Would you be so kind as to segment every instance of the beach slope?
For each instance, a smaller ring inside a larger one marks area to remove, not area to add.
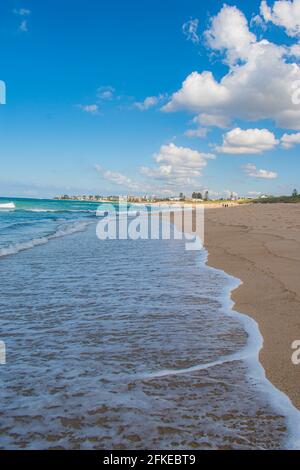
[[[208,264],[224,271],[240,279],[244,283],[231,294],[236,310],[249,315],[256,320],[264,339],[264,344],[260,354],[260,360],[265,369],[268,379],[278,388],[287,394],[300,410],[300,367],[293,364],[291,358],[293,351],[291,347],[292,342],[300,339],[300,204],[250,204],[226,208],[210,209],[205,210],[205,244],[209,253]]]

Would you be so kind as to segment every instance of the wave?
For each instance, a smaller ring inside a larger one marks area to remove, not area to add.
[[[94,222],[77,222],[60,227],[54,232],[46,236],[40,237],[26,241],[22,242],[15,243],[8,246],[0,249],[0,258],[3,257],[16,254],[22,251],[33,248],[33,247],[45,244],[49,242],[50,240],[58,238],[78,232],[84,231],[87,227],[89,225]]]
[[[12,202],[3,202],[5,203],[0,203],[0,210],[14,210],[15,208],[15,204]]]
[[[16,222],[6,225],[2,227],[0,227],[0,231],[2,231],[14,229],[23,228],[24,226],[29,227],[27,226],[32,226],[36,225],[36,221],[19,221],[21,222]]]
[[[36,208],[33,208],[29,209],[19,209],[27,212],[47,213],[63,213],[68,212],[75,213],[73,212],[84,213],[96,213],[96,210],[86,209],[87,210],[77,209],[44,209]]]

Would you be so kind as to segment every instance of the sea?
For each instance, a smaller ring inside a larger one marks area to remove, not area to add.
[[[187,251],[183,240],[174,239],[166,240],[99,240],[96,235],[98,203],[33,199],[1,198],[0,203],[15,202],[15,210],[0,210],[0,341],[5,343],[6,364],[0,364],[0,449],[11,449],[279,449],[300,447],[300,413],[295,409],[286,395],[276,389],[266,378],[257,356],[263,341],[256,322],[241,312],[235,312],[230,293],[240,285],[241,281],[206,265],[207,250]]]

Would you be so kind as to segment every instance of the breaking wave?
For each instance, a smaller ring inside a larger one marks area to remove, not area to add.
[[[56,231],[48,235],[32,239],[27,241],[23,241],[16,243],[11,244],[8,246],[0,249],[0,257],[2,257],[16,254],[22,251],[41,245],[48,243],[50,240],[66,236],[78,232],[84,231],[92,222],[81,222],[83,221],[74,223],[58,227]]]

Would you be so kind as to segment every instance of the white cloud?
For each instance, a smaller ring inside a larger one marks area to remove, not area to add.
[[[280,142],[275,138],[274,134],[267,129],[251,129],[243,130],[239,128],[235,128],[223,135],[223,142],[222,146],[215,147],[218,152],[229,154],[258,154],[264,152],[262,151],[270,150]]]
[[[295,44],[290,47],[290,55],[298,58],[299,56],[300,58],[300,46],[299,44]]]
[[[136,102],[134,103],[134,107],[135,107],[142,111],[149,109],[151,107],[155,106],[158,102],[158,98],[155,96],[152,96],[145,98],[146,99],[142,102]]]
[[[220,128],[225,128],[229,126],[230,122],[229,118],[227,116],[219,114],[212,114],[202,113],[194,118],[194,122],[204,126],[212,126]]]
[[[21,16],[29,16],[31,14],[31,10],[25,8],[21,8],[19,9],[14,9],[13,12],[18,15]]]
[[[217,16],[212,19],[211,26],[206,35],[208,46],[224,54],[229,70],[220,80],[216,79],[211,71],[192,72],[184,81],[181,88],[172,95],[171,99],[161,110],[168,112],[187,110],[202,115],[221,115],[229,121],[236,119],[251,121],[270,119],[275,122],[277,126],[290,129],[300,129],[300,107],[292,103],[293,87],[296,81],[300,79],[300,66],[290,60],[292,52],[288,47],[274,44],[264,39],[258,41],[254,34],[249,31],[246,19],[242,13],[237,8],[225,5]]]
[[[279,175],[275,172],[269,171],[262,169],[257,169],[257,167],[253,164],[249,163],[242,168],[244,168],[244,172],[250,177],[258,178],[263,179],[276,179]]]
[[[227,61],[232,64],[241,59],[247,59],[251,44],[256,43],[256,36],[249,31],[246,17],[244,15],[238,8],[224,5],[217,16],[212,18],[210,28],[205,33],[206,40],[211,49],[225,52]]]
[[[139,182],[119,172],[104,169],[100,165],[96,164],[97,165],[94,165],[95,170],[105,179],[119,186],[136,191],[144,190],[145,189],[145,185],[143,185]]]
[[[15,9],[14,8],[13,13],[21,17],[27,17],[31,14],[31,10],[24,8],[18,8],[20,9]],[[22,20],[19,26],[19,30],[22,32],[28,32],[28,23],[27,19],[22,19]]]
[[[270,7],[265,0],[262,0],[260,7],[260,12],[262,16],[266,22],[271,22],[276,25],[283,27],[288,35],[292,37],[300,37],[300,0],[279,0],[274,2],[273,6]]]
[[[263,18],[259,15],[253,15],[250,21],[250,27],[256,27],[260,28],[264,31],[266,31],[267,28],[266,23],[265,23]]]
[[[87,113],[92,114],[94,115],[99,113],[99,108],[97,104],[83,105],[79,104],[78,107],[78,108]]]
[[[190,19],[190,20],[183,24],[182,29],[184,35],[186,36],[187,40],[188,40],[196,44],[200,42],[200,38],[197,31],[198,31],[199,21],[198,19]]]
[[[197,179],[202,175],[202,170],[207,166],[207,160],[216,158],[213,154],[200,152],[186,147],[178,147],[173,143],[161,146],[159,153],[154,155],[154,159],[156,163],[156,167],[142,167],[141,172],[142,174],[152,178],[160,183],[165,188],[184,189],[185,186],[196,184]]]
[[[281,138],[281,143],[284,148],[288,149],[293,147],[294,145],[299,144],[300,144],[300,133],[289,134],[285,133]]]
[[[165,95],[161,94],[157,96],[152,96],[146,97],[144,101],[141,102],[137,102],[139,101],[134,102],[133,106],[141,111],[144,111],[149,109],[149,108],[153,107],[159,103],[160,101],[164,99]]]
[[[109,100],[113,99],[115,90],[112,86],[102,86],[97,89],[97,98],[99,98],[101,100]]]
[[[229,91],[226,86],[224,86],[216,81],[210,71],[204,71],[203,73],[193,72],[186,78],[182,85],[182,88],[172,96],[171,101],[165,105],[162,109],[167,112],[176,111],[182,109],[187,109],[196,112],[203,110],[203,108],[211,109],[224,107],[230,98]]]
[[[202,138],[206,137],[207,133],[208,133],[208,129],[204,127],[196,129],[189,129],[186,131],[185,131],[184,135],[191,138],[193,137],[197,137]]]
[[[261,4],[260,5],[260,13],[264,20],[267,22],[271,21],[272,17],[272,13],[271,9],[267,4],[265,0],[262,0]]]

